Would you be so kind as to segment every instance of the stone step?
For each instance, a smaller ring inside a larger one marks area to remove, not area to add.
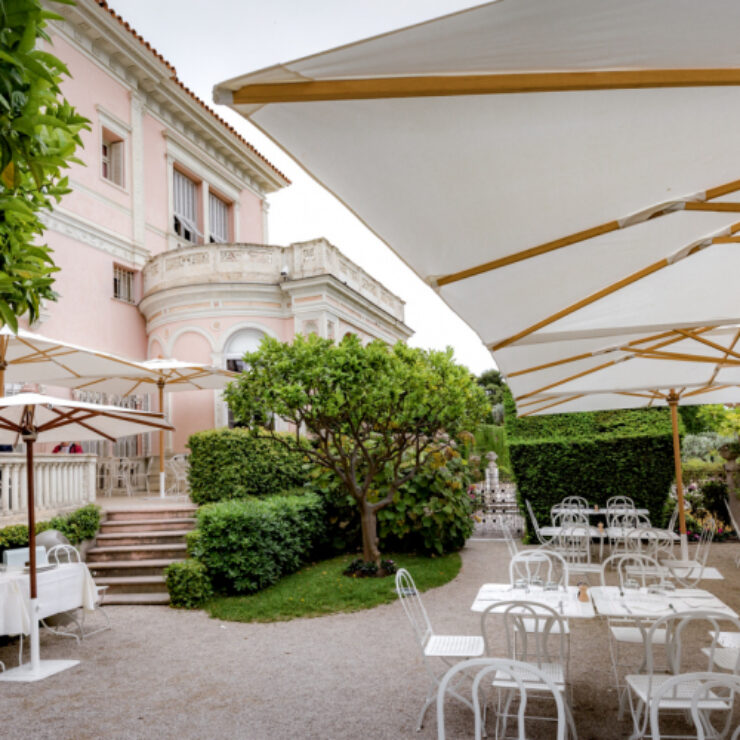
[[[194,529],[197,520],[193,517],[162,518],[146,518],[133,520],[111,521],[105,521],[101,523],[100,529],[100,533],[104,534],[120,532],[135,532],[177,530]]]
[[[136,545],[144,548],[156,544],[181,544],[185,542],[185,535],[192,530],[185,529],[183,530],[159,531],[127,532],[122,532],[98,534],[96,540],[96,546],[101,547]]]
[[[138,520],[165,519],[192,518],[197,508],[195,505],[174,505],[163,507],[151,507],[116,509],[110,509],[106,510],[106,522]]]
[[[181,558],[159,558],[147,560],[112,560],[101,562],[88,562],[89,569],[96,582],[98,578],[148,576],[161,576],[165,567]]]
[[[170,603],[169,593],[163,593],[145,592],[143,593],[117,593],[107,594],[103,602],[104,607],[120,605],[156,605],[165,606]]]
[[[137,576],[112,576],[98,577],[94,580],[98,586],[108,586],[103,599],[107,601],[109,595],[125,593],[139,594],[144,593],[166,593],[167,591],[165,579],[163,575],[141,575]]]
[[[187,547],[185,543],[175,543],[171,544],[154,544],[143,547],[138,545],[131,545],[95,547],[88,550],[86,557],[88,564],[106,561],[144,560],[162,558],[183,559],[186,555]]]

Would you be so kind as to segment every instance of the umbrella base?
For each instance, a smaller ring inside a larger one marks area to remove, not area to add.
[[[38,681],[78,665],[81,662],[77,660],[41,660],[35,669],[28,663],[0,673],[0,681],[19,682],[33,682]]]

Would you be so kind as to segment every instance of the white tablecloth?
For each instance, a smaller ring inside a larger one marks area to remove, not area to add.
[[[36,617],[42,619],[61,612],[70,611],[81,607],[87,610],[93,610],[97,599],[97,589],[85,563],[69,563],[60,565],[50,570],[37,573],[37,599],[38,609]],[[28,634],[30,630],[29,591],[29,576],[20,572],[0,572],[0,635]]]
[[[662,594],[648,593],[646,588],[625,590],[621,597],[619,587],[606,586],[608,587],[595,587],[590,590],[594,605],[601,615],[609,617],[630,617],[653,620],[667,616],[673,613],[688,613],[708,610],[721,612],[731,617],[738,617],[737,613],[710,592],[700,589],[680,589]]]
[[[595,612],[591,601],[582,602],[577,599],[578,587],[574,586],[569,586],[566,591],[547,591],[539,586],[530,586],[528,592],[521,588],[514,589],[509,583],[488,583],[481,587],[470,610],[481,612],[497,602],[520,601],[525,601],[543,604],[553,609],[564,617],[595,617]]]

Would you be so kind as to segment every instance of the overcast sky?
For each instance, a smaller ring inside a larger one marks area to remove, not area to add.
[[[212,86],[226,79],[478,4],[457,0],[222,0],[108,0],[111,6],[176,67],[179,78],[212,107]],[[245,120],[223,106],[213,106],[292,181],[293,185],[270,197],[269,242],[282,245],[323,236],[406,301],[406,323],[416,332],[410,343],[417,346],[440,348],[453,346],[456,358],[477,374],[495,365],[477,335],[347,210],[300,169],[297,164]]]

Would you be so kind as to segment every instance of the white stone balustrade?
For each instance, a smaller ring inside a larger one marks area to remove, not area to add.
[[[89,454],[34,454],[35,484],[35,511],[37,520],[47,519],[60,513],[71,511],[87,504],[95,503],[97,456]],[[25,522],[27,517],[27,486],[25,454],[0,453],[0,526]]]

